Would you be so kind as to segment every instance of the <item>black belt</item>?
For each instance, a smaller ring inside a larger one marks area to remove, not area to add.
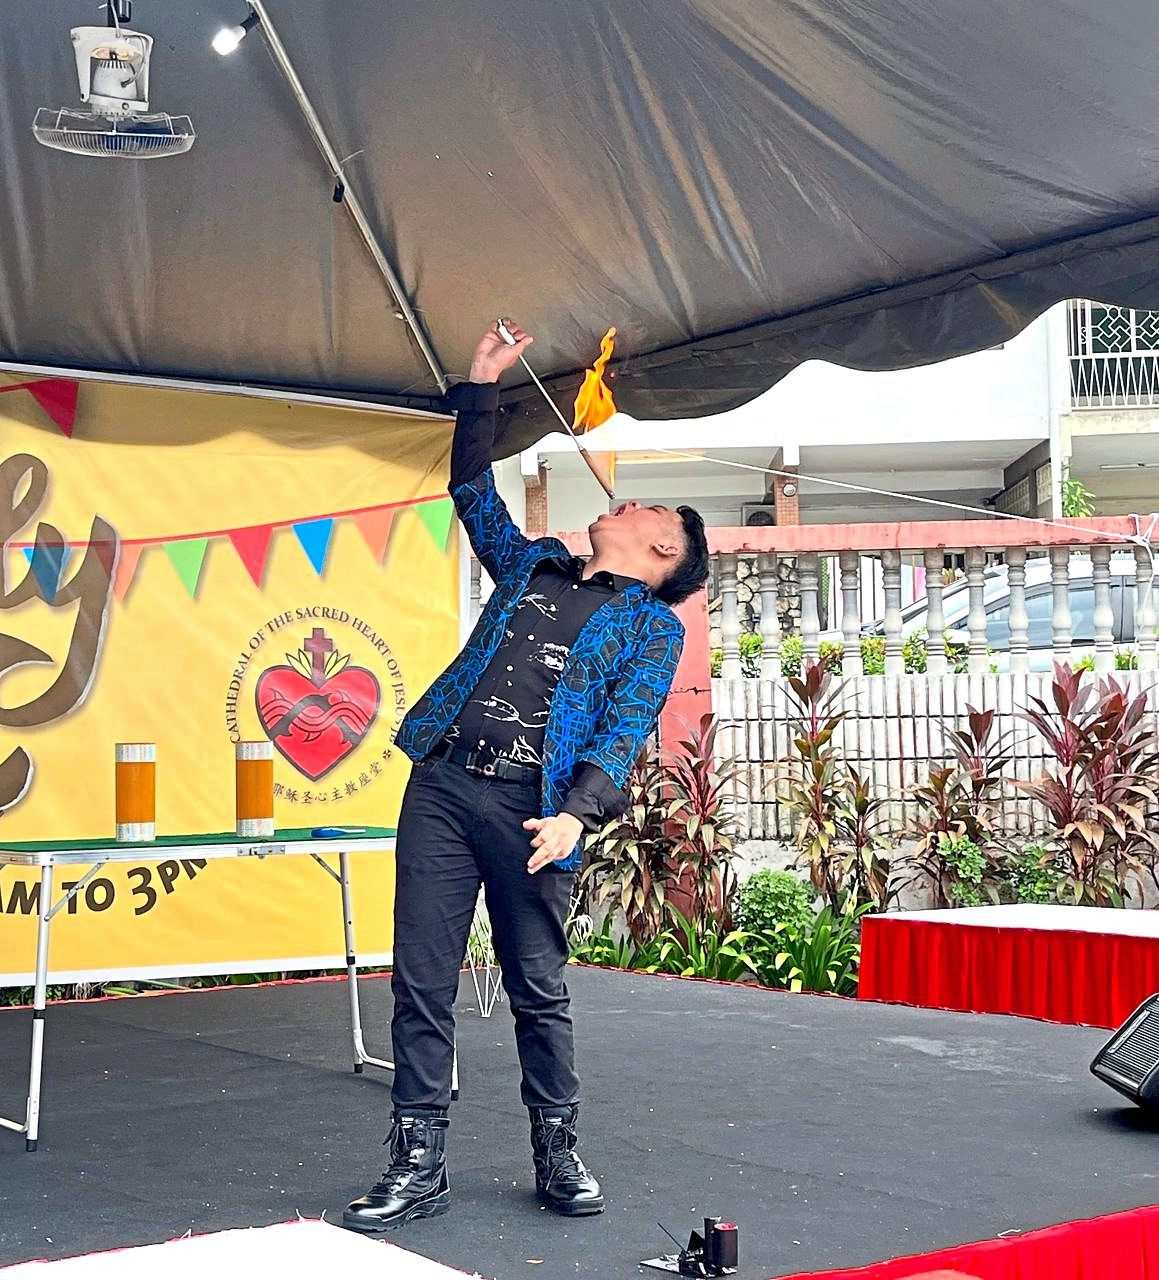
[[[538,785],[541,778],[541,769],[534,767],[525,766],[485,752],[458,747],[448,743],[442,743],[430,754],[436,758],[444,759],[463,768],[468,772],[490,778],[527,785]]]

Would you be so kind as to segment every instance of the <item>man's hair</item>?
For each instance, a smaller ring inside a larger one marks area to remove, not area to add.
[[[677,509],[683,523],[685,542],[684,550],[671,571],[654,593],[658,599],[670,605],[678,605],[701,589],[707,581],[709,574],[709,555],[703,519],[695,509],[688,506],[682,506]]]

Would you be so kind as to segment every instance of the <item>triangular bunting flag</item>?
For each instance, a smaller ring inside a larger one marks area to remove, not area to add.
[[[372,555],[377,563],[381,563],[389,539],[396,508],[381,508],[355,514],[353,518],[356,525],[365,540]]]
[[[50,378],[26,384],[26,388],[66,437],[72,438],[76,415],[79,384],[73,380],[58,378]]]
[[[255,585],[260,588],[268,556],[273,527],[268,525],[238,529],[229,532],[228,536]]]
[[[323,572],[334,523],[332,517],[294,524],[292,528],[315,571],[320,577]]]
[[[453,501],[448,497],[417,504],[416,511],[422,522],[441,551],[446,552],[454,513]]]
[[[119,548],[119,542],[114,540],[95,540],[90,542],[85,552],[86,558],[90,551],[95,553],[97,559],[107,573],[112,574],[114,563],[116,561]]]
[[[187,590],[191,598],[196,598],[199,580],[209,540],[203,537],[167,542],[161,544]]]
[[[133,580],[144,546],[139,543],[122,543],[116,573],[113,584],[113,589],[115,597],[119,603],[123,601]]]
[[[45,601],[50,604],[54,601],[72,551],[69,544],[37,543],[35,547],[23,547],[24,554],[30,565]]]

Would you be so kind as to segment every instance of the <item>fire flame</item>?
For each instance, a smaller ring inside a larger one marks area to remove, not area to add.
[[[613,354],[616,329],[610,327],[601,340],[599,354],[592,367],[588,369],[574,402],[573,428],[578,432],[586,432],[606,422],[617,411],[611,392],[604,381],[605,369]]]
[[[592,367],[587,370],[574,402],[573,429],[580,434],[588,432],[608,421],[617,411],[613,396],[604,379],[605,370],[613,354],[616,329],[612,327],[608,329],[601,340],[599,354]],[[609,487],[614,488],[615,464],[615,453],[597,455],[606,465]]]

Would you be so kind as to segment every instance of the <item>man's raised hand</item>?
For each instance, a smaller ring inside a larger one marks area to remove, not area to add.
[[[511,321],[504,320],[505,326],[515,340],[515,345],[508,345],[500,335],[496,325],[491,326],[479,341],[475,350],[470,371],[470,382],[485,383],[498,381],[502,374],[517,363],[521,354],[533,341],[532,337]]]

